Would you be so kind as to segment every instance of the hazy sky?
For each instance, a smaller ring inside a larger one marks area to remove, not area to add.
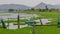
[[[60,0],[0,0],[0,4],[18,4],[27,5],[32,7],[42,2],[49,4],[60,4]]]

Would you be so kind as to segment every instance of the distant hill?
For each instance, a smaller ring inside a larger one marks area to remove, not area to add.
[[[58,9],[56,8],[60,9],[60,4],[53,5],[49,4],[47,4],[42,2],[40,3],[34,7],[25,6],[25,5],[13,4],[6,4],[0,5],[0,11],[7,11],[9,9],[19,9],[17,10],[21,9],[19,10],[25,10],[31,8],[43,8],[41,9],[45,8],[46,4],[48,8],[54,8]]]
[[[46,4],[48,8],[53,8],[58,9],[56,8],[60,9],[60,4],[53,5],[49,4],[47,4],[42,2],[40,3],[33,8],[43,8],[41,9],[45,8]]]
[[[14,4],[2,4],[4,5],[0,5],[0,11],[5,10],[3,11],[10,9],[19,9],[24,10],[30,8],[30,7],[24,5]]]

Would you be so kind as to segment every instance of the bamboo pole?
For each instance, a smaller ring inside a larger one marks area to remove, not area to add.
[[[9,28],[9,17],[8,19],[8,30]]]
[[[32,34],[35,34],[35,25],[33,21],[32,32]],[[33,19],[36,19],[34,17],[33,15]]]
[[[42,26],[43,24],[40,16],[40,22]]]
[[[19,15],[19,11],[18,14],[17,18],[18,20],[17,19],[18,25],[18,30],[20,27],[20,23],[19,19],[20,21]]]
[[[33,34],[35,34],[35,26],[33,22],[32,33]]]

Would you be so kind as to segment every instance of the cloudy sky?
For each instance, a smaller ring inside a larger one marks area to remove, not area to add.
[[[32,7],[42,2],[49,4],[60,4],[60,0],[0,0],[0,4],[20,4],[30,6]]]

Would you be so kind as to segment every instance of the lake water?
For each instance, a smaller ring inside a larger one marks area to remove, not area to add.
[[[0,14],[0,19],[3,18],[1,19],[13,18],[17,18],[17,15],[19,14],[15,13],[0,13],[1,15]],[[34,16],[34,17],[38,17],[38,15],[34,14],[26,14],[22,13],[24,14],[20,13],[19,15],[21,19],[28,19]]]
[[[0,13],[0,19],[4,19],[13,18],[17,18],[17,15],[19,14],[15,13]],[[34,14],[29,14],[21,13],[19,15],[21,20],[22,19],[29,19],[33,17],[38,17],[38,15]],[[10,23],[9,26],[9,28],[7,27],[7,29],[14,29],[18,29],[17,25],[12,25],[15,23]],[[49,19],[41,19],[43,24],[45,25],[47,23],[52,21],[49,21]],[[20,25],[20,28],[28,27],[28,25],[26,24],[24,25]],[[39,22],[39,23],[36,24],[40,24],[40,19],[39,21],[39,19],[34,21],[38,22]],[[5,24],[7,25],[7,23]]]
[[[8,29],[14,29],[12,30],[18,29],[18,25],[12,25],[15,23],[10,23],[8,28],[7,26],[7,30]],[[46,25],[48,22],[52,22],[48,20],[50,19],[41,19],[42,23],[44,24],[42,25]],[[28,27],[28,24],[24,24],[26,25],[20,25],[20,28]],[[40,20],[35,20],[36,22],[40,22],[39,23],[36,24],[39,25],[41,24],[40,21]],[[7,25],[7,23],[5,24]]]

